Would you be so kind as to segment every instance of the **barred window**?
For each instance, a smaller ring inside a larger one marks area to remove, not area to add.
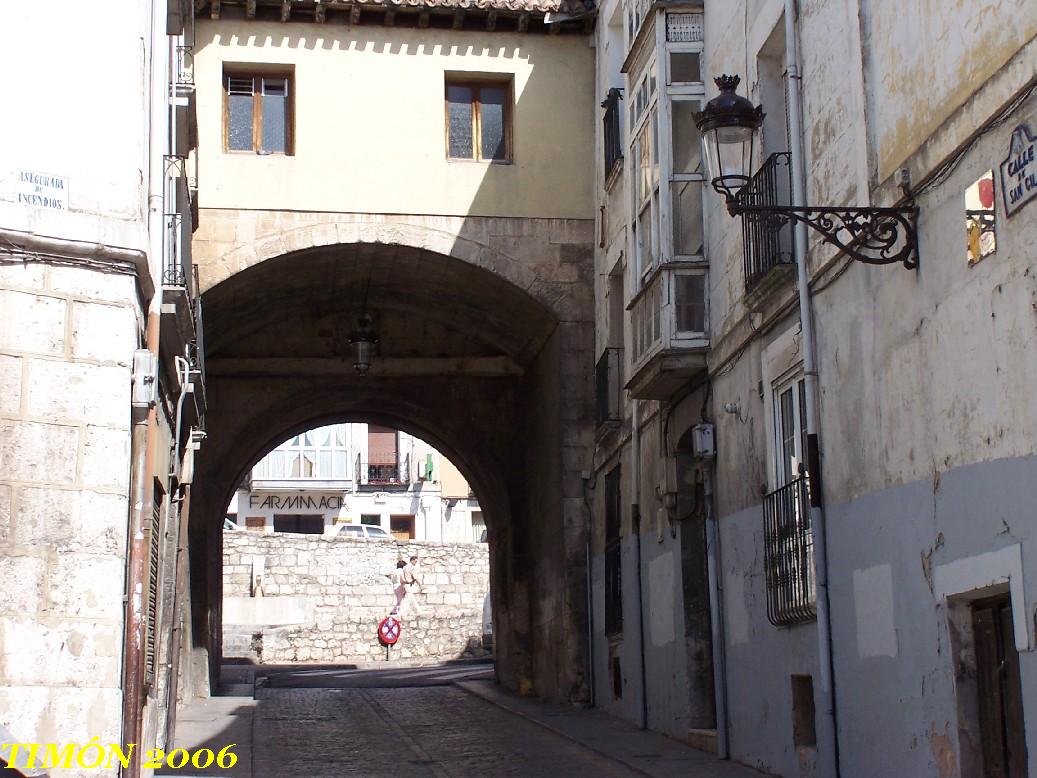
[[[806,442],[805,382],[800,376],[775,387],[773,394],[775,449],[775,482],[778,487],[764,498],[764,540],[768,619],[775,625],[784,626],[812,620],[816,617],[816,587],[813,552],[813,535],[810,516],[809,479],[805,466]]]

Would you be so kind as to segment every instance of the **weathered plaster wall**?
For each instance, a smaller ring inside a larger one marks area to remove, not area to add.
[[[593,52],[583,37],[533,35],[513,33],[298,24],[205,20],[198,23],[197,69],[202,207],[460,215],[587,218],[593,210],[589,181],[594,160],[590,143],[574,143],[571,138],[592,136]],[[222,74],[225,64],[246,69],[252,63],[291,69],[295,87],[295,155],[289,156],[222,152]],[[503,164],[446,160],[444,82],[447,74],[479,74],[514,79],[513,163]]]
[[[412,588],[404,602],[402,638],[391,651],[394,658],[450,659],[483,654],[483,611],[489,592],[489,559],[486,545],[332,539],[277,533],[227,532],[223,538],[223,641],[225,657],[245,657],[263,663],[308,662],[355,662],[384,659],[386,650],[377,641],[376,626],[391,610],[396,600],[388,576],[399,559],[418,555],[423,593]],[[262,568],[262,596],[254,596],[253,577]]]
[[[114,18],[106,20],[104,42],[84,31],[98,31],[98,20],[90,6],[71,0],[61,0],[50,6],[5,4],[0,10],[0,45],[11,63],[31,63],[31,75],[13,80],[8,95],[19,119],[2,122],[0,138],[0,227],[62,238],[100,242],[107,245],[143,249],[146,241],[145,211],[147,135],[146,131],[147,95],[145,76],[148,4],[123,0],[113,6]],[[31,207],[17,202],[17,176],[20,169],[68,178],[68,210]],[[89,63],[90,78],[104,84],[104,121],[90,121],[98,112],[97,91],[74,86],[67,67],[70,61]],[[46,50],[40,50],[40,40],[46,40]],[[59,50],[63,57],[51,56]]]

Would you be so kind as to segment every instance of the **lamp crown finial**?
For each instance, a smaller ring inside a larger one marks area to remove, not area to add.
[[[734,92],[737,88],[740,82],[740,76],[736,75],[728,75],[724,74],[714,78],[714,82],[720,90],[722,92]]]

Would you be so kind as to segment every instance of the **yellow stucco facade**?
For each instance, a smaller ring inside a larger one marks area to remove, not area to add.
[[[534,34],[266,23],[224,20],[198,23],[195,69],[198,97],[200,207],[472,216],[592,218],[592,188],[594,156],[593,50],[583,38]],[[294,83],[294,154],[288,155],[223,151],[223,69],[270,69],[291,74]],[[507,164],[446,159],[444,81],[455,74],[512,81],[513,155]],[[572,143],[573,133],[582,133],[585,143]]]

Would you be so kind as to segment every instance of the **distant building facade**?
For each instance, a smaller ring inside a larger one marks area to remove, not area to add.
[[[259,461],[228,507],[228,518],[241,528],[258,531],[353,536],[364,536],[361,526],[375,527],[397,539],[461,543],[486,541],[485,527],[478,501],[457,468],[431,446],[406,432],[364,423],[342,423],[312,429],[287,439]]]

